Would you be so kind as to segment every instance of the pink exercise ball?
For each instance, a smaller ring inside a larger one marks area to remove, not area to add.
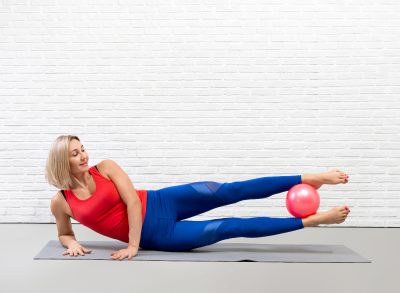
[[[297,184],[290,189],[287,194],[286,199],[286,205],[287,209],[294,217],[303,218],[307,217],[316,213],[319,207],[320,202],[320,198],[318,193],[316,189],[312,186],[307,184]]]

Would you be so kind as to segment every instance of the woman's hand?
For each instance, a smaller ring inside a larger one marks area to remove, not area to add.
[[[85,255],[85,253],[91,253],[91,250],[89,249],[87,249],[79,244],[80,243],[76,242],[72,244],[68,247],[68,249],[61,255],[68,255],[72,256]]]
[[[137,255],[138,249],[138,247],[133,246],[129,246],[125,249],[123,249],[116,251],[112,252],[111,255],[114,260],[123,260],[124,258],[128,258],[128,260],[132,259],[133,257]]]

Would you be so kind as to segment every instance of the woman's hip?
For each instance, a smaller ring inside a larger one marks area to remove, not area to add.
[[[174,225],[176,221],[175,217],[170,208],[168,202],[161,197],[159,190],[147,190],[147,194],[146,213],[142,228],[141,234],[140,247],[149,249],[153,247],[158,238],[165,237],[169,235],[173,229]]]

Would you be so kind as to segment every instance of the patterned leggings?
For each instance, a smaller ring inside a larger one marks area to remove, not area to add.
[[[238,218],[234,217],[200,221],[183,220],[216,208],[244,200],[265,198],[288,190],[293,186],[301,183],[301,175],[292,176],[278,176],[264,177],[228,183],[220,183],[212,181],[204,181],[168,187],[157,190],[147,190],[147,199],[146,214],[142,229],[140,245],[141,249],[147,249],[167,251],[185,251],[212,244],[225,239],[240,237],[263,237],[292,231],[304,228],[301,218],[274,218],[266,217]]]

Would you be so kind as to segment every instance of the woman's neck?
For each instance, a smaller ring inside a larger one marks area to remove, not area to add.
[[[88,171],[78,174],[73,174],[71,177],[72,181],[72,185],[71,189],[73,189],[84,188],[82,189],[88,188],[91,179],[91,175]]]

